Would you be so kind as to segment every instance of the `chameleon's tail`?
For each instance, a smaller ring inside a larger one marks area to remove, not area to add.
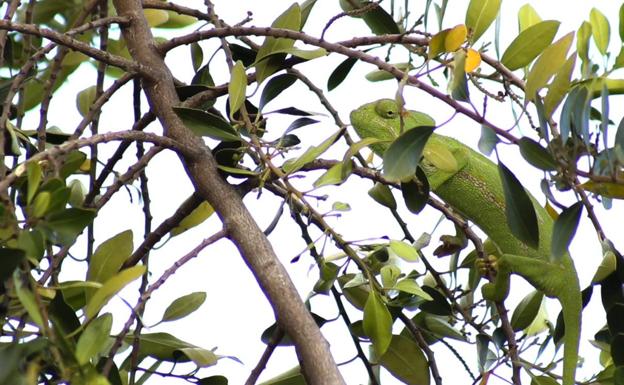
[[[581,292],[575,289],[574,294],[570,294],[566,297],[559,299],[562,306],[563,318],[565,326],[565,334],[563,339],[564,345],[563,374],[563,385],[575,385],[575,375],[578,358],[581,322],[582,302]]]

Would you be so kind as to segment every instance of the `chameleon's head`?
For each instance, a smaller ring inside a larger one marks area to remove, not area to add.
[[[402,112],[395,100],[389,99],[382,99],[371,103],[365,104],[351,112],[350,117],[351,123],[358,135],[362,138],[374,137],[384,142],[370,146],[374,152],[381,156],[392,141],[398,137],[402,129],[405,130],[420,126],[432,126],[436,124],[430,116],[420,112],[405,110]],[[400,125],[402,120],[403,126]]]

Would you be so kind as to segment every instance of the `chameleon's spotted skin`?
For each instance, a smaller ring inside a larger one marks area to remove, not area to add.
[[[501,301],[509,294],[509,274],[514,273],[523,277],[547,296],[557,298],[562,306],[565,325],[563,385],[574,385],[580,331],[581,295],[577,276],[572,259],[567,253],[556,263],[551,261],[550,255],[553,221],[544,208],[531,196],[539,226],[539,249],[533,249],[513,236],[506,222],[504,193],[497,166],[489,159],[453,138],[432,133],[427,145],[433,143],[444,146],[454,155],[460,169],[454,173],[443,172],[424,160],[421,164],[428,178],[432,191],[459,213],[477,225],[496,245],[501,253],[496,264],[498,269],[495,281],[484,285],[482,290],[484,297],[490,300]],[[381,156],[390,144],[401,132],[401,120],[396,102],[388,98],[361,106],[350,114],[351,123],[360,137],[372,137],[389,141],[371,146],[374,152]],[[434,125],[433,120],[425,114],[414,111],[408,111],[403,114],[403,125],[405,129],[426,125]]]

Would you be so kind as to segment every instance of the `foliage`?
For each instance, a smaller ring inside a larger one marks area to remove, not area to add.
[[[493,372],[519,384],[521,369],[534,384],[556,383],[556,358],[539,355],[560,343],[564,323],[548,319],[541,292],[531,292],[506,316],[506,304],[482,302],[478,289],[483,284],[474,262],[496,253],[496,247],[432,194],[421,160],[455,172],[458,166],[445,148],[423,148],[436,127],[421,106],[427,130],[407,130],[387,138],[354,140],[342,115],[357,106],[332,99],[330,91],[381,87],[377,82],[392,80],[396,106],[412,108],[413,95],[428,95],[429,103],[452,108],[451,126],[459,115],[481,127],[480,150],[488,155],[494,151],[504,189],[507,220],[514,235],[530,247],[538,245],[537,220],[523,179],[510,170],[537,168],[542,174],[540,200],[555,220],[552,243],[553,262],[565,254],[581,223],[593,227],[604,248],[586,253],[601,256],[593,281],[583,292],[584,306],[591,300],[593,286],[599,286],[606,316],[592,343],[603,367],[591,369],[595,384],[624,383],[623,305],[624,261],[597,217],[595,205],[608,209],[624,196],[624,120],[612,105],[624,87],[616,72],[624,63],[624,4],[616,22],[594,7],[577,31],[563,31],[559,20],[543,20],[529,3],[519,9],[518,29],[507,43],[499,47],[500,28],[493,27],[508,5],[498,0],[469,0],[461,25],[446,20],[447,0],[405,2],[409,11],[401,10],[402,2],[350,0],[334,1],[335,17],[325,20],[315,16],[316,0],[285,5],[268,25],[253,28],[248,20],[221,20],[210,0],[206,9],[191,9],[168,1],[144,0],[144,19],[156,37],[149,44],[164,56],[183,45],[191,45],[185,60],[195,73],[190,83],[171,77],[157,78],[150,62],[121,33],[135,21],[117,12],[118,1],[41,0],[4,2],[0,38],[0,158],[0,326],[0,384],[141,384],[162,377],[201,384],[226,384],[219,360],[239,360],[167,332],[145,330],[144,311],[163,290],[157,291],[184,265],[227,234],[251,239],[254,226],[232,231],[239,224],[222,203],[259,190],[259,202],[281,201],[279,213],[264,232],[268,235],[281,224],[299,229],[302,252],[291,261],[314,264],[318,278],[306,303],[316,325],[345,321],[344,340],[353,344],[363,375],[372,384],[383,383],[378,368],[406,384],[426,385],[455,377],[457,366],[474,382],[486,383]],[[167,198],[180,207],[154,228],[147,169],[161,150],[178,154],[196,191],[185,200],[167,191]],[[365,242],[330,218],[347,214],[353,205],[333,197],[357,178],[369,179],[373,188],[349,192],[378,204],[401,232],[379,227]],[[100,221],[124,189],[138,194],[144,217],[143,232],[120,220],[117,235],[102,236],[96,229],[109,227]],[[148,257],[162,241],[206,233],[205,221],[217,221],[216,212],[225,227],[188,250],[169,257],[167,269],[154,269]],[[79,70],[95,75],[75,94],[76,118],[60,129],[48,122],[49,111]],[[211,294],[197,291],[176,294],[151,327],[176,324],[202,307]],[[275,347],[302,343],[284,325],[284,308],[273,304],[279,322],[261,335],[268,349],[248,378],[254,384]],[[130,81],[135,94],[121,103],[133,106],[133,127],[100,127],[100,117],[111,113],[103,108]],[[445,225],[425,224],[439,233],[456,230],[433,241],[431,231],[415,237],[415,220],[426,206],[441,212]],[[179,103],[167,106],[146,90],[160,80],[175,88]],[[371,31],[334,44],[329,36],[345,22]],[[302,384],[311,373],[295,368],[265,384]],[[497,159],[507,144],[518,150],[525,162],[509,168]],[[313,297],[331,296],[339,315],[327,321]],[[503,103],[514,123],[486,112],[492,102]],[[237,195],[209,198],[223,180],[235,188]],[[262,289],[284,282],[249,264],[254,274],[267,280]],[[199,169],[212,170],[216,179],[206,185],[192,174]],[[132,308],[129,315],[110,311],[119,296]],[[439,366],[434,352],[449,352],[457,362]],[[301,85],[312,91],[305,101],[288,95]],[[137,146],[137,157],[125,171],[124,165],[131,142]],[[315,98],[326,109],[331,121],[309,107]],[[305,71],[322,72],[327,84],[316,82]],[[143,130],[157,117],[161,123],[154,134]],[[170,122],[181,121],[186,129],[180,136]],[[382,161],[367,149],[387,149]],[[254,257],[237,243],[246,263]],[[187,166],[199,158],[208,160],[199,167]],[[307,32],[323,24],[322,36]],[[233,286],[233,272],[221,272]],[[473,352],[474,362],[457,350]],[[217,286],[205,281],[207,293]],[[285,293],[288,301],[302,302]],[[146,111],[142,95],[150,102]]]

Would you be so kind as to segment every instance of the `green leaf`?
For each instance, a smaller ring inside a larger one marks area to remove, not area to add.
[[[310,146],[307,151],[298,158],[294,160],[290,160],[283,165],[283,169],[288,175],[297,171],[306,164],[314,160],[328,149],[336,140],[341,131],[338,131],[327,139],[317,146]]]
[[[174,11],[167,11],[168,15],[167,21],[157,26],[158,29],[169,28],[174,29],[183,28],[193,24],[198,21],[195,17],[183,14],[179,14]]]
[[[419,256],[416,249],[411,245],[401,241],[391,240],[389,244],[390,249],[399,257],[404,260],[410,262],[414,262],[419,260]]]
[[[583,62],[589,62],[589,41],[592,34],[592,26],[588,21],[583,21],[577,32],[577,51],[579,56]]]
[[[337,163],[329,169],[315,181],[314,180],[313,187],[318,188],[327,185],[338,185],[344,182],[345,178],[343,176],[343,169],[344,163]]]
[[[488,346],[490,342],[489,336],[479,333],[476,337],[477,360],[479,371],[483,372],[489,367],[488,362],[488,357],[490,353]]]
[[[599,283],[616,271],[617,267],[617,257],[613,251],[609,250],[610,251],[605,252],[603,258],[592,279],[591,283]]]
[[[130,256],[133,250],[133,235],[132,230],[126,230],[114,236],[100,244],[96,249],[90,260],[86,278],[89,281],[103,283],[112,277],[115,276],[124,263]]]
[[[399,136],[389,147],[384,154],[383,168],[385,177],[390,180],[397,181],[404,180],[412,177],[416,171],[419,162],[425,145],[428,139],[434,131],[434,127],[422,126],[417,129],[409,129]]]
[[[552,171],[556,170],[556,163],[551,154],[537,142],[530,138],[526,137],[522,137],[518,142],[521,154],[526,161],[538,169],[546,171]]]
[[[350,211],[351,209],[350,205],[348,203],[340,202],[334,202],[332,205],[332,210],[335,211],[342,211],[340,212]]]
[[[294,45],[294,40],[285,38],[266,37],[262,45],[259,49],[256,56],[256,78],[258,84],[280,69],[285,54],[277,55],[273,55],[265,60],[259,61],[257,59],[265,57],[274,52],[290,48]],[[301,10],[298,3],[294,3],[285,11],[272,23],[271,27],[276,28],[280,28],[299,31],[301,26]]]
[[[519,32],[523,32],[528,28],[538,23],[542,20],[535,10],[531,5],[527,3],[520,8],[518,12],[518,16]]]
[[[619,13],[619,33],[620,39],[624,44],[624,3],[623,3],[620,8]]]
[[[570,89],[572,73],[574,69],[576,61],[576,55],[571,55],[557,73],[554,79],[548,87],[548,91],[544,99],[544,107],[545,113],[548,118],[552,117],[553,112],[559,105]]]
[[[602,55],[606,55],[608,47],[610,36],[610,27],[609,22],[605,15],[601,13],[597,8],[593,8],[590,12],[590,22],[592,29],[592,34],[596,45],[599,51]]]
[[[383,70],[375,70],[366,74],[365,77],[368,81],[372,82],[376,82],[395,79],[395,76],[391,73],[387,71]],[[414,68],[411,63],[393,63],[395,64],[389,63],[403,72],[407,72]]]
[[[533,291],[522,299],[522,300],[514,310],[511,319],[511,325],[514,331],[519,331],[527,328],[533,321],[536,317],[540,309],[543,297],[543,293],[538,291]]]
[[[305,0],[301,5],[301,28],[299,29],[303,29],[303,28],[306,23],[310,13],[312,9],[316,3],[317,0]]]
[[[179,235],[188,230],[202,223],[207,219],[214,213],[214,209],[207,201],[203,201],[188,215],[183,219],[180,222],[177,226],[170,231],[171,236],[175,236]]]
[[[376,182],[373,188],[368,191],[368,195],[381,205],[388,208],[392,210],[397,210],[397,204],[392,192],[388,186],[380,182]]]
[[[503,187],[505,199],[505,210],[507,223],[513,235],[521,241],[533,248],[537,248],[539,244],[539,231],[537,219],[534,207],[528,194],[516,177],[504,164],[499,163],[499,173]]]
[[[32,205],[32,216],[36,218],[40,218],[44,216],[47,212],[50,206],[51,196],[50,192],[46,191],[43,191],[37,195]]]
[[[500,141],[494,130],[489,127],[485,125],[481,125],[481,135],[478,144],[479,151],[488,156],[490,155],[496,146],[496,144]]]
[[[76,106],[81,116],[85,117],[88,113],[91,107],[96,99],[96,86],[90,86],[79,92],[76,97]]]
[[[210,350],[205,349],[197,347],[180,348],[174,352],[176,356],[183,355],[195,363],[196,366],[202,368],[211,366],[216,364],[219,358],[215,353]]]
[[[188,361],[188,359],[181,359],[175,352],[188,348],[197,348],[197,346],[183,341],[168,333],[162,332],[157,332],[155,333],[142,333],[139,337],[139,358],[142,359],[146,357],[150,357],[158,360],[171,361]],[[126,343],[131,344],[135,337],[133,333],[129,333],[123,338]]]
[[[105,349],[107,348],[107,343],[110,337],[109,335],[111,330],[113,319],[111,313],[106,313],[91,322],[82,333],[76,345],[75,356],[80,365],[85,365],[90,360]]]
[[[256,63],[266,60],[273,56],[282,57],[285,55],[290,55],[306,60],[312,60],[317,58],[322,57],[327,55],[327,51],[323,48],[319,48],[311,50],[307,50],[301,49],[294,47],[288,47],[273,51],[269,53],[262,57],[258,56]]]
[[[276,76],[269,80],[269,81],[264,88],[261,96],[258,109],[262,111],[264,106],[269,102],[288,88],[297,80],[297,77],[291,74],[281,74],[283,75]]]
[[[501,0],[471,0],[468,6],[465,21],[466,26],[472,30],[472,34],[470,39],[471,43],[475,43],[488,28],[495,19],[499,11],[501,3]]]
[[[407,278],[398,282],[394,285],[394,289],[411,294],[415,295],[429,301],[433,301],[433,298],[417,284],[415,280]]]
[[[382,286],[385,288],[393,288],[401,274],[401,271],[399,267],[395,265],[390,264],[382,266],[380,270],[380,274],[382,282]]]
[[[448,85],[449,92],[452,98],[458,101],[469,102],[470,100],[468,85],[465,69],[466,59],[466,52],[463,50],[459,50],[454,53],[453,68],[451,80]]]
[[[380,359],[380,364],[394,376],[405,384],[412,385],[428,385],[430,382],[430,376],[429,365],[425,356],[415,340],[401,335],[393,335],[389,348],[386,352]]]
[[[28,314],[31,320],[40,328],[44,329],[44,320],[34,295],[28,286],[25,286],[23,280],[32,281],[30,274],[22,275],[18,269],[13,272],[13,282],[16,294],[20,302]]]
[[[245,101],[246,96],[247,78],[244,66],[241,61],[237,61],[231,71],[231,78],[228,87],[229,98],[230,116],[231,117],[241,108]]]
[[[42,175],[42,171],[41,167],[38,162],[31,162],[33,161],[27,163],[27,177],[28,185],[27,200],[27,204],[30,204],[39,187],[41,181]]]
[[[202,110],[183,107],[173,107],[174,110],[186,126],[188,128],[196,134],[202,136],[207,136],[215,140],[234,141],[240,141],[241,139],[239,135],[229,123],[217,116]]]
[[[201,47],[197,42],[194,42],[190,44],[190,46],[191,56],[193,68],[195,72],[198,72],[202,65],[204,57],[203,55],[203,51]]]
[[[531,385],[559,385],[558,381],[554,379],[551,377],[543,375],[544,376],[538,376],[532,377],[531,381]]]
[[[552,254],[555,260],[559,260],[567,251],[569,245],[576,232],[582,212],[583,208],[582,202],[577,202],[563,211],[556,220],[553,227],[552,244]]]
[[[606,182],[595,182],[590,180],[580,185],[585,190],[608,198],[619,199],[624,199],[624,186],[618,183]]]
[[[375,291],[371,291],[366,302],[363,315],[363,327],[366,334],[372,341],[373,347],[377,356],[382,356],[387,350],[390,344],[392,337],[392,327],[393,319],[382,299]]]
[[[525,90],[526,100],[530,101],[536,96],[536,92],[546,85],[548,81],[564,64],[566,60],[566,56],[572,42],[574,34],[570,32],[544,50],[532,67],[528,75]]]
[[[37,229],[33,229],[26,231],[20,231],[17,244],[19,248],[25,252],[25,256],[33,259],[40,260],[45,252],[45,241],[42,232]],[[10,256],[5,256],[0,254],[0,258],[3,262],[0,266],[5,267],[4,265],[12,266]],[[0,283],[7,277],[0,271]],[[9,251],[14,249],[6,249],[4,248],[0,250],[5,250]],[[22,257],[19,257],[16,261],[20,261]],[[10,270],[9,274],[13,272]]]
[[[501,63],[511,70],[519,69],[528,65],[552,42],[559,28],[560,22],[556,21],[543,21],[528,28],[522,32],[516,37],[505,51],[501,59]]]
[[[87,319],[93,318],[111,298],[131,282],[142,276],[146,270],[146,266],[142,265],[137,265],[121,271],[106,281],[93,295],[90,300],[88,300],[85,311]]]
[[[328,79],[327,86],[328,92],[334,89],[344,81],[351,70],[355,64],[358,60],[354,58],[349,57],[338,65],[330,75]]]

